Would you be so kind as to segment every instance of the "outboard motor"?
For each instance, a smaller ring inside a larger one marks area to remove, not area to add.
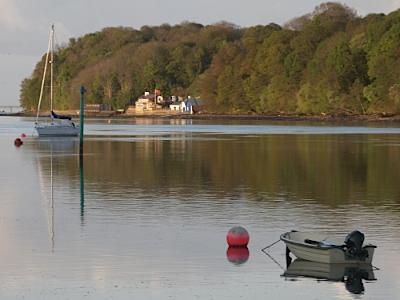
[[[345,239],[346,251],[346,255],[351,259],[365,259],[368,255],[368,251],[365,249],[363,249],[364,235],[364,234],[359,231],[356,230],[347,235]]]

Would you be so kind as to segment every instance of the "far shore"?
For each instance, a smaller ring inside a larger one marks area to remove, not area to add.
[[[118,114],[114,112],[106,112],[85,114],[85,118],[92,119],[96,118],[113,119],[130,119],[139,118],[186,119],[209,120],[258,120],[271,121],[294,122],[304,121],[311,122],[343,122],[347,123],[362,122],[389,122],[400,123],[400,115],[380,113],[378,114],[351,115],[345,114],[322,114],[316,115],[294,114],[219,114],[201,113],[193,114],[173,113],[164,111],[162,112],[157,112],[137,114]],[[18,112],[20,113],[6,114],[8,116],[32,117],[37,115],[33,112]],[[78,114],[69,112],[59,112],[68,115],[74,118],[79,118]],[[48,116],[48,114],[41,114],[42,117]]]

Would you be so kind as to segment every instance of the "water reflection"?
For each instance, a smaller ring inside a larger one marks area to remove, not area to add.
[[[356,264],[327,264],[297,259],[290,263],[289,262],[287,269],[282,276],[291,279],[301,277],[306,277],[323,280],[338,282],[343,282],[347,291],[353,294],[362,294],[365,290],[363,281],[372,281],[376,280],[372,265],[368,264],[354,265]]]
[[[250,253],[248,248],[246,247],[228,247],[226,255],[229,262],[233,264],[238,266],[243,264],[247,262],[249,258]]]
[[[368,136],[295,136],[233,136],[225,137],[210,135],[194,135],[190,137],[184,134],[172,134],[167,138],[133,140],[127,139],[108,140],[88,139],[85,144],[85,176],[89,188],[95,185],[98,192],[137,192],[137,188],[143,193],[164,195],[174,191],[188,199],[197,194],[206,190],[221,193],[228,197],[235,197],[243,191],[256,195],[255,202],[265,199],[265,195],[272,198],[290,201],[309,200],[336,206],[344,204],[360,204],[370,206],[378,205],[382,203],[398,203],[400,198],[398,165],[400,164],[400,150],[395,139],[385,136],[373,139]],[[79,165],[73,160],[68,160],[65,167],[59,175],[68,180],[79,174]],[[64,144],[55,143],[54,147],[64,147]],[[77,148],[72,143],[71,148]]]
[[[81,221],[83,224],[84,220],[85,199],[84,193],[84,150],[83,145],[84,144],[80,143],[79,161],[79,165],[80,185],[80,205]]]
[[[76,154],[77,146],[79,145],[79,141],[77,138],[67,137],[42,137],[35,139],[38,141],[35,143],[31,143],[30,146],[36,147],[38,151],[43,153],[47,151],[53,151],[55,155],[66,154]]]
[[[73,157],[72,162],[76,156],[78,159],[77,152],[79,144],[78,139],[69,137],[47,137],[43,138],[38,138],[36,143],[32,145],[37,148],[37,157],[36,158],[39,169],[39,174],[41,190],[47,203],[46,204],[48,211],[49,234],[50,234],[52,252],[54,252],[55,242],[55,209],[54,188],[55,177],[60,176],[58,171],[59,167],[63,165],[62,158]],[[83,152],[79,154],[80,193],[81,216],[83,223],[84,211],[84,179]],[[57,172],[54,175],[55,167]]]
[[[0,172],[3,198],[0,202],[0,235],[1,239],[0,256],[2,288],[1,299],[42,298],[51,299],[82,298],[83,289],[89,299],[128,299],[132,297],[146,299],[170,298],[175,299],[266,299],[332,299],[345,298],[349,294],[342,283],[329,283],[317,286],[313,280],[285,281],[278,276],[283,272],[273,263],[266,265],[264,256],[258,251],[281,233],[292,229],[313,230],[346,234],[355,227],[368,233],[368,239],[380,246],[375,262],[382,270],[376,285],[366,285],[367,292],[361,299],[389,299],[400,292],[398,270],[394,264],[400,245],[399,181],[400,149],[397,135],[310,135],[219,134],[203,132],[181,132],[172,126],[166,130],[161,126],[152,129],[163,133],[157,136],[144,131],[136,135],[133,129],[126,127],[129,137],[114,136],[109,127],[109,136],[89,136],[85,141],[85,155],[79,160],[79,141],[51,142],[28,139],[17,152],[11,139],[0,138],[5,159],[0,160],[0,166],[18,177]],[[234,224],[244,224],[252,233],[252,241],[247,250],[239,254],[226,247],[225,234]],[[50,181],[51,173],[53,178],[55,232],[57,237],[54,252],[48,250],[47,220],[40,205],[51,194]],[[18,296],[4,297],[4,292]],[[239,268],[234,264],[242,262]]]

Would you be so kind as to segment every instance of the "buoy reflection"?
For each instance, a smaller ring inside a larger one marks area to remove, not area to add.
[[[250,255],[249,249],[246,247],[229,247],[227,250],[227,258],[229,262],[235,265],[241,265],[247,262],[249,258],[249,253]]]

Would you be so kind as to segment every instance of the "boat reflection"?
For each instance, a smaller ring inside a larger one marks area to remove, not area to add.
[[[286,278],[291,278],[304,277],[337,282],[344,282],[346,289],[353,294],[361,294],[365,291],[363,281],[372,281],[376,280],[373,270],[373,266],[369,264],[327,264],[296,259],[292,262],[288,262],[287,269],[282,276]]]
[[[71,137],[41,137],[37,139],[38,143],[36,145],[39,149],[44,150],[51,151],[55,153],[56,154],[62,153],[69,154],[75,154],[78,146],[79,146],[79,139]]]
[[[29,144],[37,151],[36,159],[39,169],[38,175],[40,187],[43,195],[44,205],[48,213],[48,223],[52,252],[54,252],[55,242],[55,197],[54,193],[55,189],[55,179],[60,178],[60,169],[66,168],[67,161],[77,161],[79,158],[79,172],[80,194],[80,209],[81,223],[84,223],[84,209],[85,205],[84,198],[84,159],[83,152],[79,152],[79,141],[77,138],[67,137],[47,137],[43,138],[38,138],[35,143]]]

